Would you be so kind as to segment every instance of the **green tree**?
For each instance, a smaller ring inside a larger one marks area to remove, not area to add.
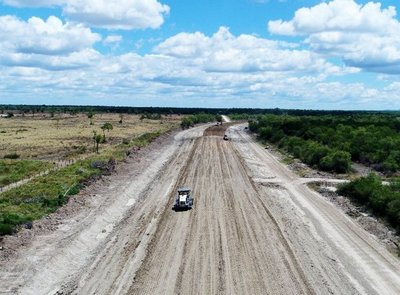
[[[361,204],[366,204],[369,200],[371,195],[376,191],[380,191],[382,187],[382,183],[379,177],[376,174],[372,173],[367,176],[368,177],[363,177],[355,180],[349,183],[343,184],[339,186],[338,191],[339,194],[349,197]]]
[[[222,115],[216,115],[215,118],[218,123],[222,125],[223,120]]]
[[[105,131],[106,129],[108,132],[113,129],[113,125],[111,123],[107,122],[105,123],[101,126],[101,128],[103,131],[103,136],[104,142],[106,142]]]
[[[94,129],[92,132],[93,132],[93,142],[94,146],[93,150],[96,151],[96,139],[97,133]]]
[[[184,129],[190,128],[194,124],[192,120],[190,120],[192,119],[188,117],[184,117],[181,122],[181,128]]]
[[[96,147],[96,153],[99,153],[99,145],[103,140],[103,136],[101,134],[97,134],[95,137]]]
[[[398,231],[399,229],[400,231],[400,197],[398,196],[399,197],[392,201],[387,205],[387,212],[389,221],[394,225],[396,225]]]
[[[95,114],[91,111],[90,110],[87,114],[87,118],[88,117],[90,121],[90,125],[93,125],[93,118]]]
[[[340,151],[333,151],[329,153],[327,153],[329,154],[322,158],[319,165],[321,169],[328,171],[334,171],[338,173],[344,173],[349,171],[351,167],[351,156],[348,152]]]

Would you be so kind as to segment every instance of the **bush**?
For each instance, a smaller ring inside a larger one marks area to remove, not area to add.
[[[195,124],[202,123],[212,122],[216,120],[216,116],[211,114],[203,113],[199,113],[194,115],[188,116],[183,118],[181,122],[181,127],[182,129],[186,129],[194,126]]]
[[[366,177],[362,177],[350,182],[339,186],[338,193],[351,199],[360,204],[364,205],[378,216],[382,216],[394,227],[398,230],[400,230],[400,184],[394,182],[389,185],[383,185],[381,180],[376,174],[371,174]]]
[[[2,158],[7,159],[16,159],[20,158],[20,155],[16,153],[10,153],[12,154],[7,154]]]
[[[381,190],[382,184],[380,178],[375,174],[371,173],[366,177],[362,177],[351,182],[339,186],[338,193],[342,195],[347,196],[361,204],[366,204],[369,200],[371,195],[375,192]]]
[[[15,229],[17,225],[18,225],[31,221],[29,217],[25,216],[22,216],[18,214],[12,213],[0,213],[0,235],[10,234],[14,233],[16,229]]]
[[[192,127],[194,124],[192,120],[190,120],[192,119],[188,117],[184,117],[182,120],[181,124],[181,128],[184,129],[186,129]]]
[[[390,202],[387,206],[387,215],[389,222],[393,225],[397,225],[397,230],[400,230],[400,198],[397,198],[397,199]]]
[[[3,235],[10,235],[14,233],[15,231],[15,227],[13,225],[7,224],[0,222],[0,236]]]
[[[319,166],[322,170],[330,171],[334,171],[338,173],[345,173],[349,171],[351,167],[351,156],[348,152],[340,151],[331,151],[333,152],[329,152],[326,156],[321,159]]]

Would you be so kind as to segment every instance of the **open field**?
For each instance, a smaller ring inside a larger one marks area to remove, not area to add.
[[[121,119],[120,114],[99,113],[94,115],[92,119],[88,118],[87,114],[79,114],[75,115],[63,114],[55,114],[53,118],[48,114],[36,114],[34,118],[32,115],[18,116],[10,118],[0,118],[0,158],[11,153],[16,153],[23,159],[34,159],[54,161],[71,159],[92,153],[94,149],[93,130],[99,134],[103,134],[101,127],[104,123],[108,122],[113,125],[113,129],[105,132],[107,143],[99,145],[101,150],[120,143],[125,139],[131,139],[145,133],[170,129],[172,125],[177,127],[180,121],[180,116],[167,116],[159,120],[140,119],[141,115],[123,114],[122,124],[118,123]],[[91,120],[94,125],[89,125]]]
[[[11,256],[0,260],[0,288],[7,294],[251,294],[400,294],[400,263],[377,240],[320,195],[310,190],[299,177],[287,169],[268,152],[252,139],[242,126],[231,126],[228,130],[229,141],[222,140],[223,128],[205,131],[206,127],[198,127],[183,131],[160,144],[142,158],[128,159],[116,174],[88,188],[73,200],[84,204],[79,211],[60,219],[57,214],[53,217],[55,230],[38,234]],[[183,185],[191,187],[195,200],[193,210],[179,212],[171,210],[177,188]]]
[[[54,119],[48,116],[0,118],[2,138],[0,148],[3,155],[16,154],[25,159],[1,160],[0,165],[0,188],[2,188],[0,195],[0,235],[14,233],[21,224],[30,224],[30,222],[54,211],[68,201],[69,196],[78,193],[85,182],[96,175],[107,173],[115,166],[115,161],[123,160],[133,149],[138,149],[146,145],[160,135],[179,125],[179,116],[170,116],[156,120],[142,119],[137,115],[123,115],[121,124],[121,114],[97,114],[92,118],[93,126],[85,114],[71,116],[67,115],[56,115]],[[105,134],[107,141],[100,144],[99,153],[94,152],[93,143],[93,129],[102,134],[101,125],[106,122],[110,123],[115,127]],[[9,183],[13,183],[12,187],[3,187]],[[46,171],[50,172],[43,175],[38,174]],[[48,170],[53,168],[57,164],[54,170]]]

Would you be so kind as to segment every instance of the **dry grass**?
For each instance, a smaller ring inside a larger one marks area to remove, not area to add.
[[[94,116],[92,126],[86,114],[74,115],[56,115],[53,119],[48,115],[44,117],[26,117],[0,118],[0,156],[16,153],[23,159],[36,159],[53,161],[83,158],[65,167],[46,175],[37,177],[26,184],[11,189],[0,194],[0,235],[10,234],[16,231],[20,225],[39,218],[54,211],[68,200],[68,196],[78,193],[84,182],[94,175],[104,173],[93,166],[93,163],[120,160],[124,159],[129,148],[145,146],[161,134],[180,124],[180,117],[176,116],[169,117],[159,120],[140,119],[138,115],[124,115],[122,124],[119,123],[120,119],[120,114],[98,114]],[[0,177],[10,177],[13,165],[23,169],[16,169],[20,178],[30,175],[36,166],[31,167],[33,163],[48,164],[39,161],[13,160],[3,161],[4,176],[0,172]],[[102,133],[101,126],[106,122],[112,123],[114,129],[106,133],[107,143],[100,144],[100,155],[93,152],[93,130]]]
[[[11,153],[18,153],[22,159],[33,159],[48,160],[52,161],[76,158],[81,155],[87,156],[93,153],[93,130],[99,134],[103,133],[100,127],[106,122],[110,122],[114,128],[110,132],[106,132],[107,143],[100,145],[100,150],[105,150],[114,145],[122,143],[123,139],[131,139],[145,133],[159,131],[164,131],[180,124],[180,118],[176,116],[169,117],[165,117],[161,120],[140,120],[140,115],[123,114],[122,124],[119,123],[120,119],[120,114],[95,114],[92,120],[94,125],[90,125],[90,120],[86,114],[79,114],[72,116],[68,114],[55,114],[52,119],[49,114],[38,114],[33,117],[32,116],[7,118],[0,118],[0,158]]]

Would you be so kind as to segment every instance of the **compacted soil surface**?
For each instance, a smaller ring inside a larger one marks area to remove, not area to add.
[[[115,174],[90,186],[73,200],[82,204],[80,209],[61,218],[53,229],[36,233],[10,253],[4,249],[0,254],[9,253],[0,260],[0,293],[9,294],[400,294],[400,261],[385,249],[374,236],[368,233],[325,198],[309,189],[304,181],[286,168],[273,156],[254,141],[243,126],[230,123],[219,126],[202,126],[180,132],[139,157],[128,159]],[[191,188],[195,203],[191,210],[177,212],[172,209],[177,189],[183,186]],[[225,133],[230,140],[221,139]]]

